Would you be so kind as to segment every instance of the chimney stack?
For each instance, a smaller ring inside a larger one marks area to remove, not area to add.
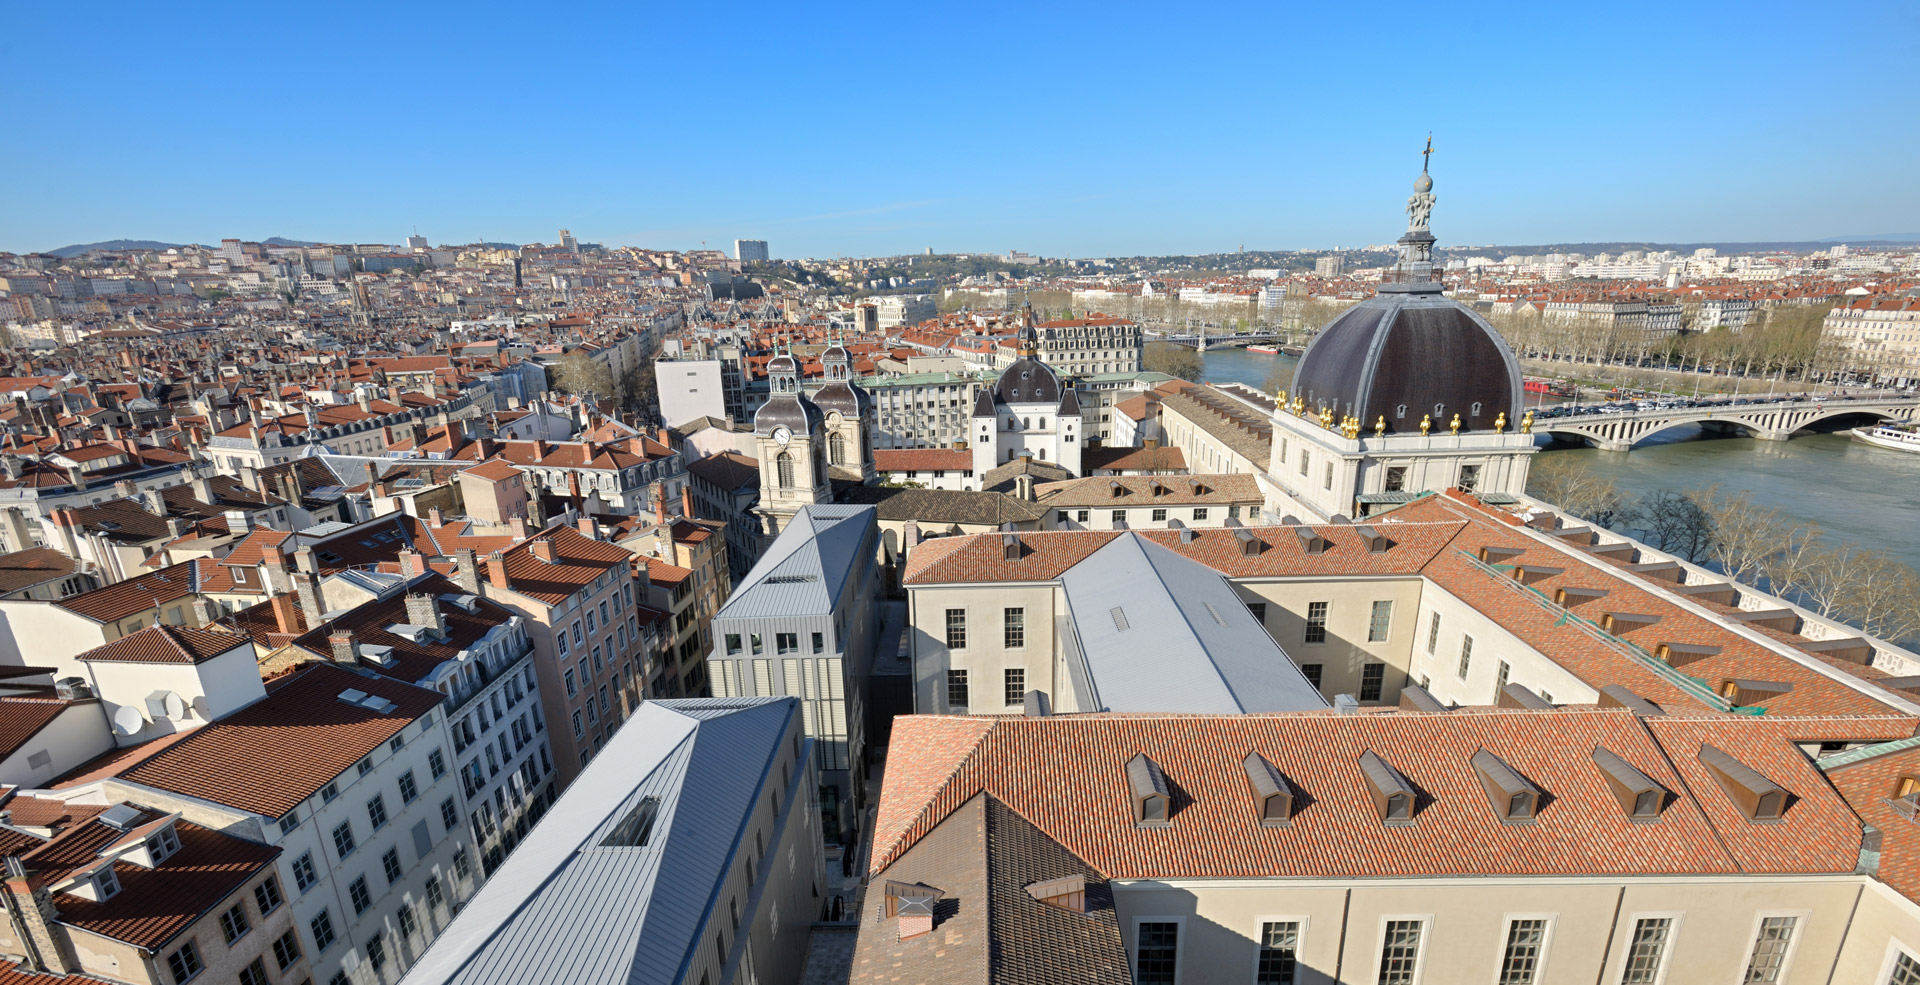
[[[434,596],[422,593],[412,593],[407,595],[405,601],[408,624],[427,628],[438,639],[444,640],[447,636],[444,615],[441,611]]]
[[[693,519],[695,514],[690,484],[684,484],[681,489],[681,496],[682,516],[687,519]]]
[[[458,568],[454,580],[468,593],[476,595],[480,594],[478,560],[476,551],[471,548],[458,548],[455,552]]]
[[[528,535],[527,522],[525,518],[520,516],[510,517],[509,524],[513,538],[516,543],[526,540]]]
[[[301,547],[295,554],[298,569],[293,576],[294,587],[302,610],[309,626],[317,626],[326,613],[321,592],[321,582],[311,547]]]
[[[424,557],[417,551],[410,548],[401,550],[398,554],[398,560],[401,577],[410,580],[424,574],[427,570]]]
[[[551,540],[545,537],[532,541],[530,550],[534,557],[544,562],[552,563],[556,560]]]
[[[577,528],[580,534],[590,539],[599,540],[600,536],[597,521],[592,517],[583,515],[577,519]]]
[[[489,582],[493,587],[501,589],[509,589],[510,585],[505,566],[501,558],[497,554],[491,559],[492,563],[488,566]]]
[[[333,662],[357,666],[359,660],[359,648],[351,631],[337,631],[328,636]]]
[[[293,594],[278,594],[271,598],[271,607],[275,620],[277,632],[282,635],[298,635],[303,629]]]

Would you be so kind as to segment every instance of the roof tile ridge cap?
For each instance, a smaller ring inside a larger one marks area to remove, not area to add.
[[[981,748],[997,722],[993,719],[980,719],[978,732],[971,747],[962,755],[917,811],[910,823],[906,825],[884,851],[874,851],[870,857],[869,874],[878,874],[888,867],[935,827],[976,795],[987,792],[986,783],[982,780],[962,798],[942,812],[939,807],[944,795],[954,788],[954,784],[980,757]],[[954,716],[941,716],[948,721],[962,720]]]
[[[1741,858],[1737,855],[1705,808],[1703,799],[1694,792],[1684,773],[1680,770],[1674,756],[1648,719],[1635,715],[1633,719],[1635,727],[1651,742],[1681,788],[1682,795],[1694,808],[1724,854],[1727,863],[1732,866],[1733,871],[1744,873],[1748,870]]]

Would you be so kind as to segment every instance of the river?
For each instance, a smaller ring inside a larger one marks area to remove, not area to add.
[[[1672,429],[1646,439],[1629,453],[1561,446],[1550,448],[1542,454],[1573,456],[1612,476],[1623,493],[1636,496],[1659,488],[1692,489],[1716,485],[1725,491],[1745,491],[1758,504],[1799,520],[1818,522],[1832,542],[1854,541],[1884,553],[1912,567],[1920,568],[1920,522],[1916,521],[1912,497],[1920,487],[1920,455],[1870,448],[1838,434],[1805,434],[1784,442],[1708,434],[1693,425]],[[1261,388],[1276,363],[1292,367],[1295,357],[1221,348],[1203,354],[1205,382],[1238,382]],[[1529,405],[1538,405],[1543,395],[1528,394]]]

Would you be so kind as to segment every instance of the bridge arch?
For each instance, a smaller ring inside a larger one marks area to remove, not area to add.
[[[1902,413],[1876,406],[1863,406],[1841,402],[1836,404],[1764,404],[1706,408],[1689,408],[1661,416],[1624,415],[1553,419],[1536,424],[1536,432],[1563,439],[1580,439],[1604,450],[1628,450],[1656,434],[1687,425],[1706,425],[1710,429],[1736,429],[1755,439],[1783,440],[1814,425],[1849,417],[1861,418],[1861,423],[1904,420]]]

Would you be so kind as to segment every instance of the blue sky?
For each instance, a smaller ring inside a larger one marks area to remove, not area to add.
[[[1668,3],[1653,4],[1249,4],[1244,6],[933,4],[342,5],[18,4],[0,35],[0,91],[7,94],[0,168],[0,250],[24,251],[119,237],[210,242],[225,236],[395,243],[415,226],[433,242],[552,242],[563,225],[583,240],[681,249],[763,237],[781,257],[987,250],[1082,256],[1361,245],[1394,239],[1427,131],[1434,131],[1435,229],[1443,245],[1607,240],[1744,241],[1920,231],[1913,99],[1920,3]]]

